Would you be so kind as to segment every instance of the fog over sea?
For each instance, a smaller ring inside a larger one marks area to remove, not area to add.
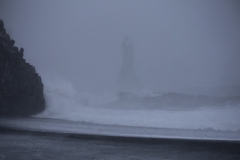
[[[71,121],[88,122],[104,124],[150,127],[194,129],[200,129],[240,131],[240,44],[240,4],[238,0],[208,0],[194,1],[190,0],[180,1],[153,0],[149,1],[141,0],[94,0],[90,1],[78,0],[67,1],[63,0],[36,1],[28,0],[16,1],[12,0],[0,0],[0,18],[4,21],[7,31],[16,42],[15,46],[24,48],[24,58],[35,67],[42,78],[44,85],[44,94],[46,101],[46,110],[35,117],[61,119]]]
[[[137,92],[127,94],[123,96],[119,95],[116,91],[107,91],[103,93],[98,93],[94,94],[88,93],[77,93],[72,84],[60,78],[52,78],[49,80],[44,80],[44,86],[45,84],[44,92],[47,103],[47,109],[42,113],[36,116],[37,117],[60,119],[64,120],[95,123],[102,124],[118,125],[135,126],[164,128],[199,129],[221,130],[236,131],[240,131],[240,117],[239,119],[240,111],[240,107],[239,98],[232,100],[224,100],[223,102],[220,100],[206,101],[198,96],[193,98],[188,95],[175,93],[167,94],[144,90]],[[161,97],[168,100],[162,105],[159,100]],[[150,102],[149,98],[153,98]]]

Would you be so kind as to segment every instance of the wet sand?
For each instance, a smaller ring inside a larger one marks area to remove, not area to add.
[[[187,160],[196,159],[227,160],[231,159],[236,160],[240,159],[240,143],[233,143],[205,141],[186,141],[182,140],[178,141],[173,140],[151,141],[128,141],[128,139],[123,140],[119,139],[108,139],[93,137],[89,136],[85,137],[78,136],[78,137],[63,135],[39,134],[36,132],[29,133],[15,130],[1,130],[0,135],[0,160],[23,160],[27,159],[40,160],[50,159],[63,160],[67,159],[70,160],[118,160],[135,160],[140,159],[144,160],[146,159],[150,160],[167,159],[173,160],[178,159],[183,159]]]

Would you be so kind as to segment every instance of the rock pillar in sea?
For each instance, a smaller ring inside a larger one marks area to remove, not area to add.
[[[121,92],[129,92],[138,90],[140,87],[139,83],[136,76],[134,72],[134,47],[131,41],[128,37],[125,37],[122,44],[122,61],[120,75],[119,77],[117,87],[118,85],[118,90]]]

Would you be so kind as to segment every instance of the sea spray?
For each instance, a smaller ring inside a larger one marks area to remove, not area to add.
[[[61,78],[53,78],[45,79],[44,77],[43,81],[45,87],[44,92],[47,103],[47,109],[42,113],[36,116],[38,117],[60,119],[72,121],[87,122],[116,125],[137,126],[146,127],[169,128],[194,129],[206,129],[223,130],[236,131],[240,130],[240,117],[239,119],[240,111],[239,102],[237,106],[204,106],[193,109],[176,109],[180,107],[176,105],[174,110],[170,110],[165,108],[149,108],[150,104],[146,103],[145,102],[146,106],[142,105],[144,108],[139,109],[140,103],[129,103],[128,99],[136,99],[141,101],[146,99],[148,103],[149,98],[158,101],[159,98],[163,98],[170,102],[176,99],[191,98],[191,96],[173,93],[168,94],[152,93],[147,91],[143,91],[138,93],[126,93],[122,94],[127,97],[122,99],[117,92],[106,92],[102,94],[81,93],[77,93],[72,84]]]

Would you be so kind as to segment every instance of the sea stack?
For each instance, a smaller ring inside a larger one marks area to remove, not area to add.
[[[134,47],[130,39],[126,36],[123,41],[122,46],[122,61],[120,75],[119,77],[117,87],[118,85],[118,90],[121,92],[130,92],[138,90],[140,87],[139,83],[136,76],[134,72]]]

